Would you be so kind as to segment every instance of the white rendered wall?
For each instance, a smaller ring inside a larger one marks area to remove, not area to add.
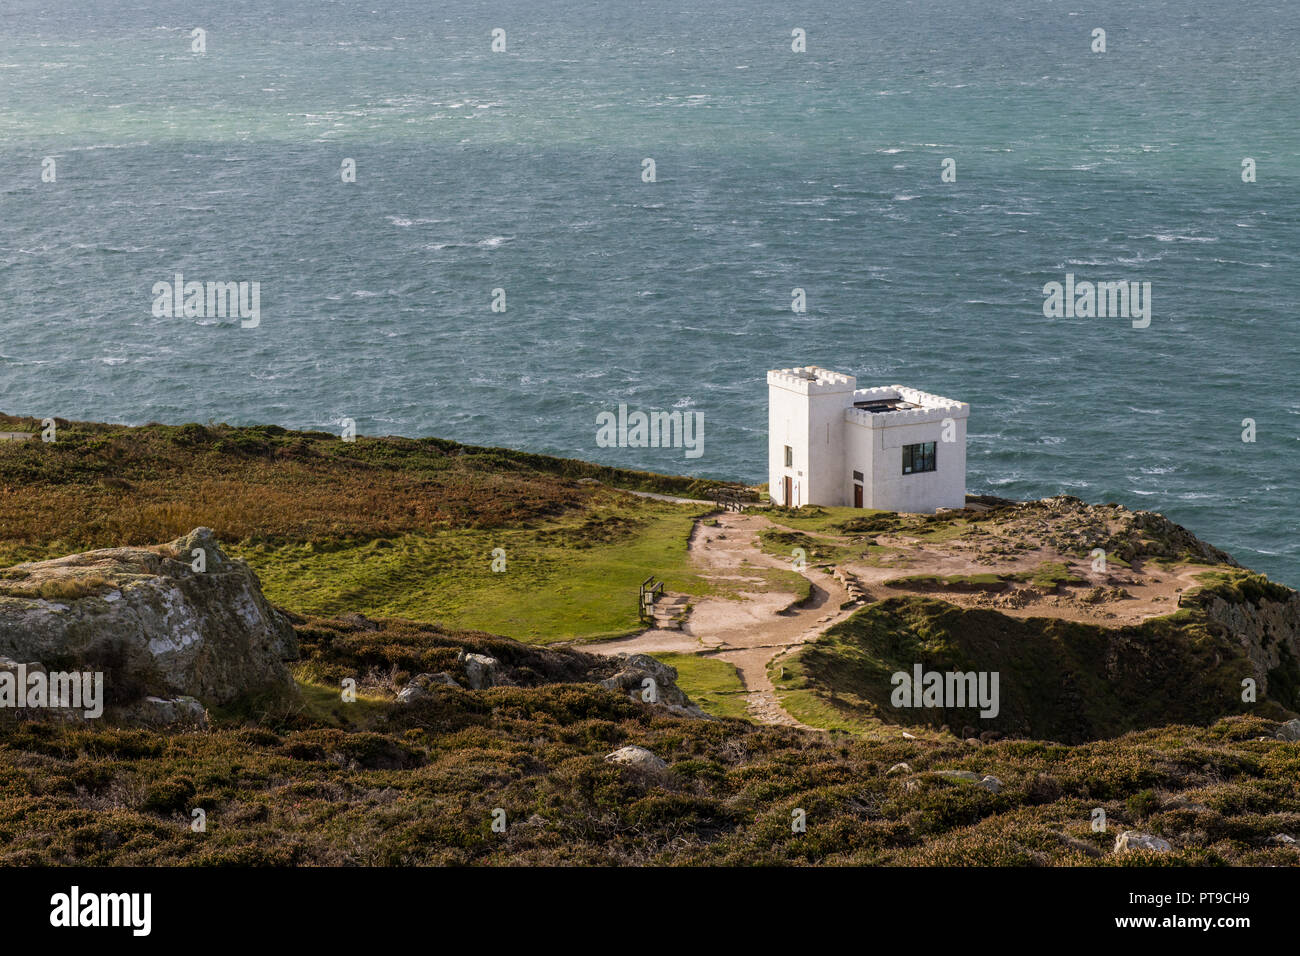
[[[874,461],[878,457],[874,446],[878,431],[846,420],[844,432],[845,436],[845,459],[844,463],[845,483],[845,497],[840,503],[846,506],[853,506],[853,489],[852,472],[857,471],[863,473],[863,508],[878,507],[872,504],[872,491],[874,471]]]
[[[799,472],[807,472],[808,413],[806,397],[788,389],[774,385],[769,385],[769,495],[776,504],[788,506],[792,504],[783,500],[783,476],[792,476],[792,484],[799,481]],[[787,445],[792,447],[794,454],[792,466],[787,469],[784,464],[784,449]]]
[[[802,503],[832,506],[845,504],[844,435],[846,428],[844,410],[851,403],[852,387],[835,391],[818,392],[809,396],[809,429],[806,497]]]
[[[838,505],[843,503],[844,490],[843,445],[846,426],[844,412],[851,404],[856,382],[851,376],[827,373],[831,377],[807,381],[783,372],[769,372],[769,496],[779,504],[797,506],[808,504]],[[791,479],[793,502],[783,501],[783,480],[788,475]],[[784,463],[784,447],[792,447],[792,464],[788,469]]]
[[[939,508],[965,508],[965,467],[966,419],[952,419],[954,442],[943,442],[943,422],[910,424],[893,427],[866,429],[849,425],[854,431],[868,431],[873,441],[873,465],[868,493],[864,499],[864,507],[897,512],[932,513]],[[908,474],[902,474],[902,446],[935,441],[936,471]]]

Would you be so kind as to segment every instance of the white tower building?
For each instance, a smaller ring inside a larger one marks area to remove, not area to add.
[[[965,507],[966,424],[970,405],[899,385],[857,390],[855,377],[814,366],[769,371],[769,495],[776,504],[794,507],[806,504],[851,506],[890,511],[931,513],[938,509]]]

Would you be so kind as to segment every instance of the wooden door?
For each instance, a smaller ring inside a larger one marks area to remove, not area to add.
[[[787,507],[792,507],[792,478],[786,475],[783,479],[783,504]]]
[[[863,508],[863,485],[854,483],[854,508]]]

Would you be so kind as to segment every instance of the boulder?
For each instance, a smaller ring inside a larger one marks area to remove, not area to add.
[[[298,658],[297,636],[287,619],[265,600],[257,577],[245,563],[227,557],[208,528],[200,528],[163,546],[103,549],[0,570],[0,656],[42,663],[50,672],[102,672],[106,701],[113,712],[140,719],[191,718],[205,706],[226,705],[246,698],[292,698],[295,686],[284,662]],[[195,704],[176,702],[191,697]]]
[[[913,770],[907,762],[900,762],[891,766],[886,773],[886,776],[890,776],[900,774],[910,774]]]
[[[420,674],[413,678],[410,683],[399,692],[396,699],[398,703],[407,704],[432,697],[435,688],[441,686],[460,687],[458,683],[447,671],[438,673],[426,673]]]
[[[628,690],[635,692],[641,685],[641,678],[640,673],[630,669],[623,669],[611,677],[599,681],[599,686],[606,689],[623,691]]]
[[[1285,741],[1294,742],[1300,741],[1300,719],[1292,719],[1280,725],[1277,730],[1276,734],[1277,738]]]
[[[463,650],[457,656],[465,671],[467,681],[471,689],[480,690],[492,687],[496,681],[498,662],[496,658],[476,653],[468,653]]]
[[[1113,852],[1117,854],[1137,849],[1159,852],[1170,852],[1172,848],[1168,841],[1154,835],[1132,830],[1126,830],[1119,834],[1116,840]]]
[[[207,713],[202,703],[192,696],[181,696],[173,698],[162,698],[149,696],[118,712],[118,719],[153,727],[163,727],[189,724],[204,729],[207,725]]]
[[[619,671],[611,677],[599,681],[600,686],[613,690],[626,692],[633,701],[659,704],[671,712],[686,716],[705,717],[704,713],[676,684],[678,674],[675,668],[645,654],[618,654],[611,659],[621,664]],[[655,700],[645,701],[643,694],[647,688],[646,679],[654,680]]]
[[[402,704],[409,704],[431,696],[423,686],[412,682],[402,689],[396,696],[396,702]]]
[[[649,750],[638,746],[625,746],[607,755],[605,759],[609,762],[635,767],[639,769],[656,771],[666,769],[667,763]]]

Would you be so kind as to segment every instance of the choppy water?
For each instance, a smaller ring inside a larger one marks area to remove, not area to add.
[[[1251,565],[1299,584],[1300,400],[1294,385],[1298,353],[1300,14],[1285,0],[1230,3],[916,2],[579,3],[571,0],[434,5],[423,0],[121,3],[104,0],[4,0],[0,20],[0,411],[132,422],[201,420],[328,428],[351,416],[361,432],[433,435],[667,471],[761,480],[765,471],[765,370],[810,362],[855,372],[865,385],[901,382],[971,402],[970,488],[1023,498],[1063,492],[1163,511]],[[1146,330],[1119,319],[1044,319],[1042,286],[1070,272],[1082,279],[1151,282],[1154,317]],[[706,453],[597,447],[595,415],[619,405],[704,412]],[[261,281],[262,325],[152,316],[152,286],[180,271],[190,280]],[[207,30],[207,54],[191,54],[191,28]],[[1092,28],[1106,28],[1108,52],[1090,53]],[[790,312],[792,288],[807,290],[807,314]],[[1241,182],[1242,158],[1258,161],[1258,183]],[[808,53],[791,52],[791,29],[807,30]],[[944,157],[957,160],[957,183],[939,181]],[[40,182],[43,157],[56,158],[57,182]],[[357,183],[340,182],[340,162],[356,159]],[[657,183],[640,181],[644,157],[656,160]],[[1257,421],[1258,441],[1241,442],[1242,419]],[[507,312],[491,312],[492,289],[505,288]],[[490,52],[495,27],[506,29],[506,53]]]

